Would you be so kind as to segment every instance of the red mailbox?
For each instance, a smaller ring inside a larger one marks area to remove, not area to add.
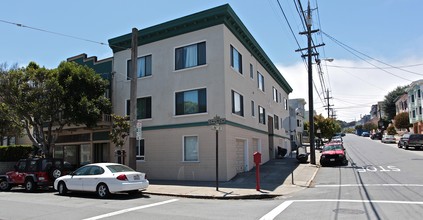
[[[261,163],[261,153],[259,152],[254,152],[253,156],[254,158],[254,162],[256,165]]]
[[[260,191],[260,169],[261,157],[261,153],[259,152],[254,152],[253,157],[254,158],[254,162],[256,165],[256,190],[259,191]]]

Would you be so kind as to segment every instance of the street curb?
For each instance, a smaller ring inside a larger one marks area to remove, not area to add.
[[[307,183],[307,188],[311,188],[313,183],[314,183],[314,179],[317,174],[317,173],[320,169],[320,165],[316,165],[316,170],[313,175],[309,181],[308,185]]]
[[[226,200],[245,200],[252,199],[250,200],[266,199],[270,199],[282,196],[284,195],[279,194],[270,194],[254,195],[250,195],[230,196],[214,196],[194,195],[183,195],[179,194],[161,193],[147,192],[143,192],[143,194],[154,195],[166,196],[173,197],[189,198],[198,199],[207,199]]]

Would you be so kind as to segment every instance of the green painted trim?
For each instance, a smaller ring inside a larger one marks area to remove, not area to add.
[[[240,41],[260,63],[266,70],[284,90],[288,94],[292,92],[292,88],[260,46],[239,18],[228,3],[224,5],[220,6],[180,18],[157,25],[147,28],[138,31],[138,44],[139,46],[158,41],[168,38],[199,30],[221,24],[224,24]],[[131,48],[131,33],[114,38],[108,40],[110,46],[114,53]]]
[[[75,62],[81,65],[85,65],[92,69],[97,73],[104,79],[111,81],[111,77],[113,61],[113,58],[109,58],[97,61],[97,57],[95,56],[89,57],[84,53],[79,55],[78,55],[67,59],[68,62]]]
[[[194,122],[196,123],[192,123],[176,124],[168,125],[152,126],[144,127],[141,129],[145,131],[154,130],[170,129],[175,128],[184,128],[195,127],[204,126],[208,126],[208,122]]]
[[[169,125],[153,126],[143,127],[142,130],[147,131],[158,130],[167,129],[182,128],[199,127],[206,126],[210,126],[207,121],[205,122],[197,122],[193,123],[175,124]],[[247,130],[263,134],[276,137],[287,139],[289,140],[289,137],[282,136],[277,134],[273,134],[269,135],[267,131],[265,131],[255,128],[230,121],[227,120],[225,124],[231,126],[236,127]]]
[[[268,133],[269,132],[265,131],[259,129],[244,125],[234,122],[230,121],[226,121],[226,124],[236,127],[248,130],[255,132],[256,132],[268,135]]]

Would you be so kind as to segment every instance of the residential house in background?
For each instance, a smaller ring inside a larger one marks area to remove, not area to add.
[[[290,119],[289,124],[290,129],[289,130],[292,143],[291,145],[300,146],[302,145],[303,139],[305,116],[306,110],[305,112],[305,107],[306,101],[303,99],[290,99],[289,98],[288,103],[290,110]]]
[[[253,166],[253,152],[262,153],[262,164],[277,156],[277,145],[287,149],[290,144],[289,130],[283,127],[283,121],[289,117],[288,106],[288,96],[292,89],[285,79],[235,13],[230,6],[224,5],[140,30],[138,34],[138,56],[137,118],[142,121],[142,139],[138,141],[136,158],[137,170],[147,173],[150,179],[186,180],[205,181],[215,180],[216,158],[215,132],[207,122],[216,116],[227,119],[221,126],[218,143],[219,149],[219,181],[228,181],[239,173],[251,170]],[[129,77],[131,62],[131,33],[108,40],[113,52],[114,65],[113,92],[113,113],[120,115],[130,115],[130,82]],[[129,147],[127,142],[125,149]]]
[[[408,105],[408,94],[406,93],[398,97],[395,101],[396,111],[396,115],[397,115],[404,112],[409,112]]]
[[[423,80],[419,80],[411,83],[407,89],[408,101],[408,107],[410,124],[414,125],[413,126],[413,132],[417,134],[422,134],[423,132],[423,126],[422,105],[422,96]]]

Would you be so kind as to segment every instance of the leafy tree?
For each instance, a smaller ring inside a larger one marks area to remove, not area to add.
[[[376,124],[369,122],[368,122],[364,124],[363,129],[367,131],[377,130],[376,129],[378,128]]]
[[[409,128],[412,127],[412,126],[409,121],[409,113],[407,112],[402,112],[395,116],[394,121],[395,121],[394,124],[397,129],[407,129],[408,132],[409,130]]]
[[[111,140],[115,145],[121,149],[124,145],[129,135],[130,129],[130,122],[128,116],[124,117],[117,115],[112,114],[113,123],[112,125],[112,129],[109,135],[109,136]]]
[[[22,134],[23,129],[23,125],[13,110],[12,107],[5,104],[0,97],[0,137],[7,137],[7,138],[19,136]],[[4,64],[0,64],[0,75],[8,74],[7,73],[8,71],[13,69],[17,69],[17,65],[16,64],[14,65],[9,69],[6,63],[2,63]]]
[[[363,125],[356,125],[355,128],[356,130],[360,130],[363,129]]]
[[[341,127],[339,123],[334,119],[330,118],[324,118],[321,114],[319,115],[314,116],[314,132],[316,137],[318,136],[317,131],[319,128],[321,133],[319,134],[321,138],[325,138],[329,139],[334,136],[334,134],[341,131]]]
[[[395,118],[396,112],[395,100],[400,96],[403,95],[406,91],[406,86],[399,86],[394,90],[390,92],[386,95],[384,100],[382,106],[383,111],[385,112],[387,121],[390,121]]]
[[[0,99],[15,112],[15,113],[24,124],[24,129],[35,146],[40,146],[42,151],[48,156],[51,156],[50,148],[55,142],[54,134],[60,133],[65,125],[75,124],[76,125],[84,124],[89,127],[95,126],[96,122],[100,120],[103,113],[109,113],[111,108],[110,102],[104,95],[107,88],[108,82],[100,77],[95,71],[85,66],[82,66],[72,62],[62,62],[56,69],[47,69],[43,67],[39,67],[36,63],[30,62],[27,67],[11,70],[0,76]]]

